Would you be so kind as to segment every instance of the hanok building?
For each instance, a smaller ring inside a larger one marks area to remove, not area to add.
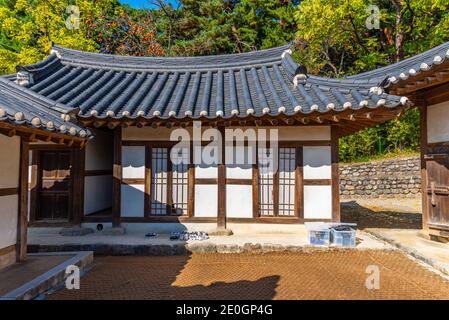
[[[29,146],[39,141],[46,143],[76,148],[83,146],[90,133],[82,128],[72,121],[73,110],[57,108],[54,103],[4,78],[0,78],[0,212],[0,269],[5,267],[17,261],[22,261],[26,258],[27,242],[28,205],[27,200],[29,160]],[[62,187],[54,185],[44,175],[41,182],[42,197],[54,197],[53,192]],[[43,171],[53,165],[47,162],[44,164]],[[61,197],[53,201],[67,201],[66,198]]]
[[[96,136],[83,148],[51,141],[31,144],[31,165],[30,223],[68,222],[77,225],[91,223],[128,227],[131,223],[156,222],[213,222],[222,230],[227,222],[302,223],[306,221],[339,221],[338,138],[398,116],[412,104],[407,98],[388,94],[365,79],[328,79],[307,75],[305,68],[294,63],[288,46],[248,53],[217,56],[173,58],[127,57],[82,52],[55,46],[47,59],[34,65],[18,67],[17,75],[8,77],[2,82],[11,82],[11,92],[25,94],[62,110],[77,110],[76,120]],[[170,151],[175,142],[170,140],[170,135],[177,127],[192,130],[193,121],[199,121],[203,129],[216,128],[222,131],[229,128],[278,129],[279,145],[278,151],[279,171],[266,174],[258,165],[202,164],[175,165],[170,162]]]
[[[382,83],[383,88],[391,94],[405,95],[421,108],[421,152],[423,208],[423,227],[433,237],[449,238],[449,41],[428,51],[392,65],[351,77],[355,81],[366,81],[373,84]]]

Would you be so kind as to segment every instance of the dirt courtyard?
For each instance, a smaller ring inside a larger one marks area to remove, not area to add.
[[[112,256],[95,258],[95,266],[81,280],[81,290],[62,290],[50,295],[48,299],[225,299],[229,300],[244,299],[449,299],[449,281],[430,271],[398,251],[388,250],[326,250],[321,251],[290,253],[244,254],[194,254],[187,256],[143,257],[124,257]],[[367,277],[366,268],[373,265],[378,266],[380,273],[380,289],[367,289],[366,284]]]

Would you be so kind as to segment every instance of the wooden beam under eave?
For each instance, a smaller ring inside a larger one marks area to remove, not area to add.
[[[119,122],[115,121],[110,121],[107,123],[107,127],[112,130],[116,128],[119,124]]]
[[[12,136],[16,135],[16,130],[15,129],[11,129],[8,133],[7,136],[10,137],[14,137]]]
[[[105,123],[105,121],[94,121],[93,125],[95,128],[99,128],[103,126]]]
[[[302,117],[301,119],[300,117],[300,122],[301,122],[305,125],[309,124],[310,123],[310,119],[307,117]]]
[[[293,125],[295,122],[296,121],[292,118],[288,118],[284,119],[284,122],[288,125]]]
[[[151,124],[151,127],[155,129],[159,127],[161,124],[161,122],[155,121],[154,120]]]
[[[256,119],[254,122],[256,126],[262,126],[263,125],[263,121],[259,119]]]

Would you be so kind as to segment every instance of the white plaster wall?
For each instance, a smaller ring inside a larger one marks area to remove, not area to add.
[[[442,103],[430,106],[427,107],[427,129],[428,143],[432,143],[445,142],[449,141],[449,101],[447,101]]]
[[[128,185],[122,184],[121,189],[121,217],[144,217],[144,185]]]
[[[252,179],[252,160],[247,158],[251,156],[248,154],[248,147],[239,147],[233,149],[234,155],[232,162],[234,164],[226,164],[226,177],[233,179]],[[227,155],[227,159],[229,159],[231,155]]]
[[[318,147],[303,147],[303,151],[304,179],[331,179],[331,147],[323,146]]]
[[[304,186],[304,219],[332,219],[332,186]]]
[[[252,218],[253,214],[252,209],[252,185],[226,185],[226,216],[233,218]]]
[[[122,146],[122,176],[124,179],[129,178],[145,178],[145,146]]]
[[[218,195],[218,185],[195,185],[195,189],[194,216],[197,217],[217,217]]]
[[[226,168],[226,178],[233,179],[252,179],[252,165],[227,165]]]
[[[202,161],[202,163],[200,164],[195,165],[195,178],[199,179],[206,178],[218,178],[218,168],[216,164],[206,164]],[[211,159],[209,159],[209,163],[217,163],[218,161],[218,155],[215,155],[215,158]],[[205,160],[203,158],[201,160]]]
[[[13,137],[8,137],[0,134],[0,150],[2,150],[0,153],[0,188],[13,188],[18,187],[19,183],[20,154],[20,137],[15,136]]]
[[[17,233],[18,215],[18,195],[12,195],[0,197],[0,249],[16,244]]]
[[[113,179],[111,175],[105,175],[103,176],[89,176],[85,177],[84,196],[84,211],[85,215],[107,209],[112,207],[112,185]]]
[[[95,137],[87,143],[86,147],[85,166],[85,170],[111,170],[113,163],[113,138],[112,133],[106,132],[99,130],[94,130]]]

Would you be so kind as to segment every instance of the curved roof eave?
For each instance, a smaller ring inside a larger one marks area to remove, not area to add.
[[[257,118],[283,115],[288,116],[316,114],[337,113],[350,109],[357,110],[362,107],[373,109],[380,107],[394,108],[411,105],[410,101],[400,97],[370,90],[371,86],[364,80],[350,79],[332,79],[310,76],[298,80],[296,73],[298,66],[291,56],[289,45],[253,52],[217,56],[187,57],[138,57],[118,56],[85,52],[54,46],[52,53],[47,59],[30,66],[19,66],[18,70],[30,73],[33,79],[25,90],[46,101],[47,105],[69,112],[79,109],[79,118],[116,119],[151,119],[158,118],[163,120],[200,119],[219,119],[244,118],[250,116]]]

